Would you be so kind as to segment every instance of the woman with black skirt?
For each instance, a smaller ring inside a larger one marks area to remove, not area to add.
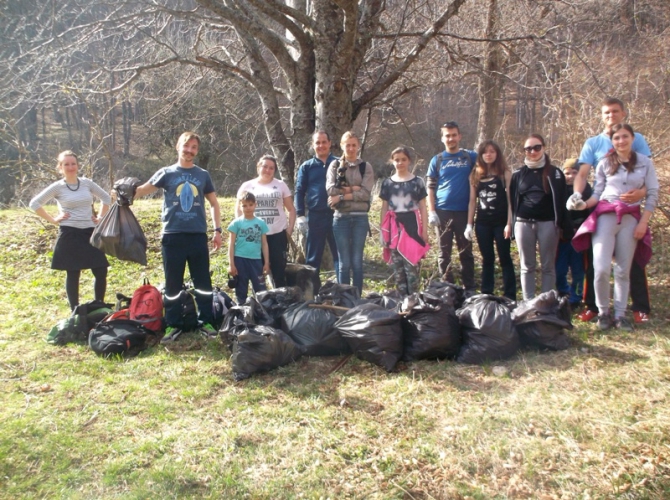
[[[63,178],[53,183],[31,200],[29,207],[48,222],[60,226],[53,254],[51,268],[66,271],[66,295],[72,311],[79,303],[79,278],[82,269],[91,269],[94,276],[94,294],[96,300],[104,301],[108,263],[106,256],[102,251],[92,246],[89,241],[95,226],[108,210],[111,200],[109,194],[91,180],[83,177],[78,177],[78,167],[77,156],[71,151],[64,151],[59,154],[57,167]],[[42,206],[55,199],[59,210],[55,217],[48,213]],[[94,196],[103,203],[97,216],[92,210]]]

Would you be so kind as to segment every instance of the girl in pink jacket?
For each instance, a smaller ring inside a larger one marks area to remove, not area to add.
[[[381,217],[381,237],[384,248],[384,260],[393,267],[396,285],[399,292],[406,295],[417,292],[420,284],[418,264],[430,248],[428,243],[426,199],[427,193],[424,181],[410,172],[411,154],[407,147],[398,147],[391,153],[391,160],[395,168],[395,174],[383,181],[380,194],[382,200]]]

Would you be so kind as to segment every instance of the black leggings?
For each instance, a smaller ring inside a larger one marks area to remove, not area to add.
[[[79,303],[79,285],[81,270],[68,270],[66,273],[66,278],[65,285],[67,298],[72,311]],[[94,298],[103,302],[106,291],[107,281],[107,266],[91,269],[94,276]]]

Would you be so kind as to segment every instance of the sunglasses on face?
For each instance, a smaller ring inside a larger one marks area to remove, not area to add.
[[[543,146],[542,144],[535,144],[537,145],[529,146],[523,148],[526,153],[530,153],[534,151],[537,152],[538,152],[542,150]]]

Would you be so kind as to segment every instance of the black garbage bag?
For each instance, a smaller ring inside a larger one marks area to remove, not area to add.
[[[458,355],[461,345],[461,329],[454,308],[436,298],[429,302],[421,294],[413,294],[403,299],[399,309],[401,313],[406,313],[403,317],[402,324],[404,344],[403,360],[408,361],[427,359],[453,359]]]
[[[117,203],[113,204],[108,212],[98,224],[91,235],[90,244],[107,254],[122,260],[134,262],[147,266],[146,252],[147,246],[147,241],[140,225],[129,206],[120,204],[118,199]]]
[[[327,281],[320,289],[315,299],[316,302],[321,303],[326,303],[337,306],[349,308],[355,307],[358,303],[360,299],[360,294],[357,287],[350,285],[343,285],[329,281]]]
[[[457,358],[458,363],[481,364],[489,361],[509,358],[515,354],[519,347],[519,337],[512,320],[510,308],[512,302],[506,298],[483,294],[474,296],[464,302],[463,307],[456,312],[462,328],[463,344]]]
[[[283,287],[267,291],[259,292],[255,295],[258,301],[268,314],[274,321],[273,326],[276,328],[281,328],[281,319],[282,315],[291,305],[303,302],[303,291],[298,287]]]
[[[349,346],[340,333],[334,326],[338,318],[335,314],[327,310],[309,307],[313,302],[296,304],[288,308],[281,316],[281,328],[298,344],[305,348],[304,354],[308,356],[331,356],[351,353]]]
[[[359,358],[380,366],[391,372],[402,355],[402,331],[400,315],[375,304],[363,304],[347,311],[334,325],[346,340],[354,354]]]
[[[222,325],[218,332],[222,342],[232,348],[232,342],[235,340],[236,332],[240,330],[235,327],[242,325],[254,325],[271,326],[275,321],[265,310],[255,297],[250,296],[244,304],[231,307],[224,317]]]
[[[286,365],[299,359],[304,349],[299,346],[283,331],[268,326],[258,325],[238,325],[235,329],[232,351],[232,370],[235,380],[239,381],[248,378],[254,373],[268,371],[278,367]]]
[[[141,185],[141,181],[135,177],[126,177],[116,181],[113,186],[113,190],[117,192],[117,203],[124,206],[131,205],[132,206],[137,187]]]
[[[365,299],[369,303],[373,303],[381,306],[389,310],[396,310],[398,306],[403,299],[403,296],[396,290],[392,290],[394,291],[385,292],[381,294],[374,292],[368,294]]]
[[[462,307],[465,297],[465,289],[462,287],[454,284],[439,280],[431,280],[428,284],[425,291],[434,296],[439,298],[444,302],[451,306],[456,310]]]
[[[532,299],[520,302],[513,312],[512,317],[517,329],[522,346],[528,348],[556,350],[563,350],[569,348],[570,340],[565,331],[572,329],[570,305],[567,297],[559,297],[557,290],[552,290],[543,293]]]

